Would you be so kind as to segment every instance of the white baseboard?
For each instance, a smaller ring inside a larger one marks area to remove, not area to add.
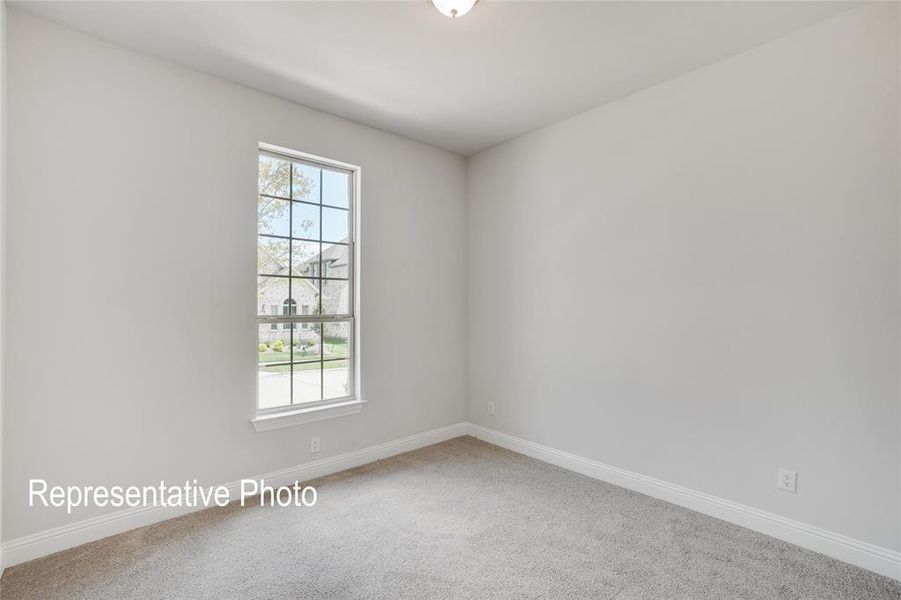
[[[484,441],[572,471],[712,516],[774,537],[901,581],[901,553],[708,494],[605,464],[474,424],[469,424],[470,434]]]
[[[5,568],[132,529],[148,525],[207,508],[139,507],[122,510],[77,522],[5,542],[0,549],[0,573]],[[469,423],[459,423],[358,450],[276,471],[246,478],[255,480],[264,479],[268,485],[279,486],[292,484],[297,481],[304,481],[363,465],[377,460],[469,434]],[[239,498],[240,480],[226,484],[233,500]]]
[[[306,481],[464,435],[471,435],[487,442],[578,473],[666,501],[754,530],[901,581],[901,553],[711,495],[595,461],[474,424],[463,422],[333,457],[247,478],[264,479],[272,486],[288,485],[296,481]],[[0,549],[1,569],[125,531],[165,520],[202,509],[192,508],[148,507],[123,510],[5,542]],[[237,498],[240,485],[238,481],[227,484],[233,498]]]

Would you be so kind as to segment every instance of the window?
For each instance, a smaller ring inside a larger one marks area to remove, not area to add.
[[[355,362],[354,345],[355,317],[354,286],[354,202],[359,170],[351,166],[261,146],[259,155],[257,304],[260,310],[258,314],[258,415],[302,408],[324,407],[355,400],[354,374]]]

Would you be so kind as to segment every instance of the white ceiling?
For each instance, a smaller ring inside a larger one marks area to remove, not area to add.
[[[427,0],[395,2],[12,2],[16,7],[107,40],[301,103],[458,153],[466,155],[722,59],[848,9],[853,4],[827,2],[479,2],[467,16],[454,20],[441,16]]]

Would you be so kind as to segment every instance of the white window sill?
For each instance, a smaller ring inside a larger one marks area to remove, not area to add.
[[[334,403],[304,408],[300,408],[270,413],[259,414],[250,420],[256,431],[261,432],[333,418],[360,413],[365,401],[354,399],[350,399]]]

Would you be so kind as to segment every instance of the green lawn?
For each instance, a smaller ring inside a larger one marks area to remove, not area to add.
[[[347,358],[348,342],[331,343],[325,342],[323,350],[323,358],[327,359],[338,358]],[[284,352],[266,351],[258,354],[258,364],[288,362],[292,359],[287,347]],[[316,360],[320,357],[318,350],[314,352],[310,348],[302,350],[295,348],[294,353],[294,361]],[[260,368],[267,372],[286,372],[290,369],[289,365],[280,365]],[[295,365],[294,371],[315,369],[319,368],[318,362],[305,364]],[[347,361],[324,362],[324,368],[338,368],[347,366]]]

